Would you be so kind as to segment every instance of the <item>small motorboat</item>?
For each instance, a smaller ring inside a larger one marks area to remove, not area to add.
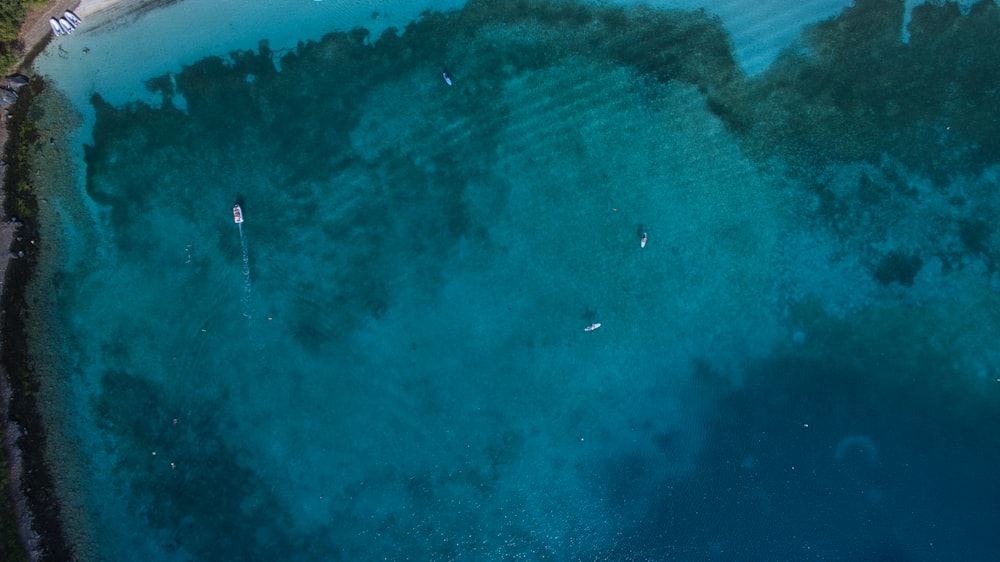
[[[71,34],[75,28],[64,16],[63,18],[59,18],[58,22],[63,31],[67,34]]]
[[[601,327],[603,325],[600,323],[594,323],[584,328],[584,331],[589,332],[591,332]]]
[[[241,224],[244,222],[241,208],[239,204],[235,204],[233,207],[233,211],[234,221],[237,224]]]
[[[55,17],[49,19],[50,26],[52,30],[56,36],[62,36],[66,34],[61,27],[59,22]]]
[[[442,76],[447,85],[452,86],[453,82],[452,83],[452,79],[446,70],[442,72]]]
[[[641,248],[645,248],[646,245],[648,240],[647,232],[643,232],[641,237],[640,246]]]
[[[79,26],[83,21],[73,12],[67,9],[62,16],[66,19],[75,27]]]

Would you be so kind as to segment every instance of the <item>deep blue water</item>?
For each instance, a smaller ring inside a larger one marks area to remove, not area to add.
[[[1000,383],[997,165],[1000,161],[995,55],[1000,9],[986,2],[965,15],[952,5],[916,8],[905,44],[900,41],[903,2],[866,1],[805,32],[801,49],[787,52],[764,74],[748,78],[738,69],[721,23],[701,12],[661,12],[563,3],[473,2],[460,13],[427,15],[399,35],[334,34],[289,53],[247,52],[204,60],[148,84],[163,104],[111,106],[97,94],[93,141],[85,148],[85,186],[56,185],[42,206],[50,233],[34,291],[38,368],[53,375],[48,406],[67,528],[82,559],[125,560],[584,560],[989,560],[997,550]],[[61,114],[54,94],[39,123]],[[232,204],[240,203],[247,222],[233,224]]]

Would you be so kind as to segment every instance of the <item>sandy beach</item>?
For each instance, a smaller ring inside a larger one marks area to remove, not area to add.
[[[52,33],[48,21],[50,17],[61,15],[65,10],[71,10],[87,22],[88,27],[92,27],[95,18],[99,18],[102,22],[114,19],[124,14],[147,9],[156,5],[166,5],[176,0],[144,0],[136,2],[127,2],[119,0],[52,0],[47,6],[34,9],[27,15],[21,30],[21,39],[27,55],[36,52],[36,48],[50,38]]]

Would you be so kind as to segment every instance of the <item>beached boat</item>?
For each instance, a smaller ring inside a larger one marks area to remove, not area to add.
[[[600,323],[594,323],[584,328],[584,331],[589,332],[593,331],[601,327],[603,325]]]
[[[62,29],[58,20],[54,17],[49,19],[50,26],[55,35],[60,36],[65,35],[65,33]]]
[[[233,213],[235,224],[239,224],[243,223],[243,219],[242,212],[241,208],[239,204],[235,204],[233,207]]]
[[[68,10],[63,13],[64,19],[66,19],[75,27],[79,26],[83,21],[73,12]]]
[[[59,25],[66,34],[71,34],[75,28],[65,17],[58,19]]]

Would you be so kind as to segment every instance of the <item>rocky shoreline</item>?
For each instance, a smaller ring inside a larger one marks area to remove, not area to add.
[[[32,99],[42,88],[41,82],[34,82],[14,107],[7,124],[11,135],[4,152],[4,159],[7,163],[4,180],[5,214],[10,217],[15,211],[23,215],[10,220],[16,225],[5,270],[2,297],[2,323],[0,357],[4,372],[0,386],[0,413],[3,417],[5,454],[8,462],[8,487],[13,499],[19,536],[30,560],[72,560],[72,554],[62,529],[59,504],[55,492],[53,476],[46,462],[46,436],[37,402],[38,385],[28,353],[27,325],[30,315],[25,298],[27,286],[33,275],[37,261],[38,231],[34,194],[30,186],[31,170],[23,154],[26,147],[38,142],[27,116]]]
[[[52,473],[45,459],[46,451],[45,433],[37,402],[38,382],[34,375],[28,354],[26,329],[29,313],[25,300],[26,288],[35,270],[38,227],[36,223],[36,205],[30,167],[25,156],[29,147],[39,141],[27,116],[32,100],[43,87],[41,82],[19,73],[4,78],[0,85],[0,141],[3,151],[0,179],[3,184],[3,219],[0,223],[0,244],[9,251],[0,250],[0,303],[0,423],[3,434],[3,458],[11,510],[0,514],[0,520],[14,516],[14,521],[0,521],[5,531],[15,526],[20,545],[12,544],[8,538],[0,548],[3,560],[60,561],[74,560],[73,553],[64,533]],[[21,27],[21,43],[24,47],[19,67],[23,72],[46,46],[51,36],[47,23],[52,14],[76,8],[79,2],[72,0],[57,0],[30,11]]]
[[[20,56],[16,68],[0,70],[0,75],[12,73],[0,83],[0,145],[3,155],[0,161],[0,215],[0,397],[0,429],[3,435],[3,449],[0,453],[0,473],[5,472],[9,501],[0,496],[0,560],[5,562],[30,561],[67,561],[76,559],[67,534],[54,484],[53,474],[47,462],[46,433],[38,406],[39,382],[29,355],[27,330],[30,314],[26,300],[27,288],[35,272],[40,241],[35,188],[40,176],[30,167],[27,151],[42,142],[29,113],[33,100],[45,87],[44,81],[30,70],[34,59],[43,52],[53,38],[48,19],[71,9],[87,23],[89,30],[126,25],[150,11],[170,5],[180,0],[50,0],[43,5],[32,9],[25,16],[19,32]]]

